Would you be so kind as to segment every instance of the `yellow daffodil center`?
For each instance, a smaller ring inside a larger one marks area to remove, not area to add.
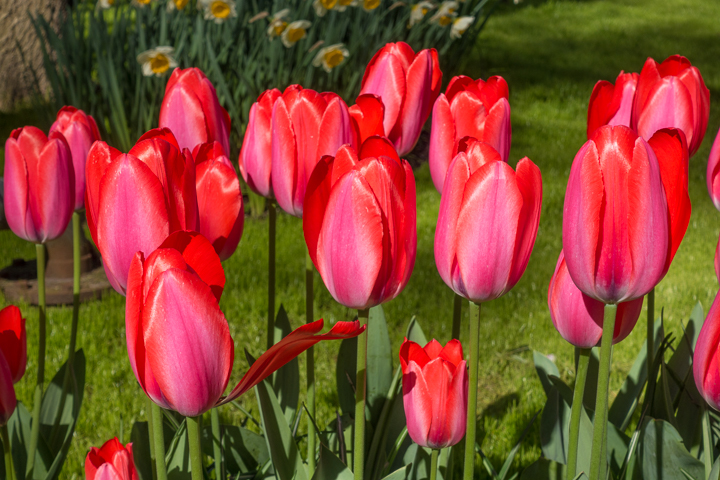
[[[324,61],[328,68],[332,69],[342,63],[344,59],[344,55],[342,51],[338,49],[334,49],[329,51],[324,54]]]
[[[137,3],[143,5],[147,5],[149,4],[151,0],[137,0]]]
[[[115,0],[107,0],[107,4],[110,6],[113,6],[115,2]]]
[[[220,0],[216,0],[211,4],[210,9],[211,12],[214,17],[224,19],[230,15],[231,9],[229,4],[225,2]]]
[[[350,6],[353,2],[353,0],[339,0],[340,5],[345,7]]]
[[[373,10],[379,7],[381,0],[364,0],[363,6],[365,10]]]
[[[306,34],[306,30],[303,28],[293,28],[288,31],[287,36],[287,40],[292,43],[295,43],[304,38]]]
[[[170,64],[169,59],[165,55],[158,53],[153,57],[149,60],[151,69],[154,73],[158,75],[166,72],[169,68]]]
[[[320,0],[320,5],[327,10],[330,10],[334,8],[337,3],[338,0]]]
[[[444,26],[442,27],[449,25],[454,20],[449,15],[445,15],[441,17],[440,17],[438,21],[439,25]]]
[[[428,8],[421,8],[421,12],[424,17],[427,14],[428,10]]]
[[[274,34],[278,36],[282,34],[286,27],[287,27],[288,23],[283,21],[278,21],[274,26]]]
[[[189,0],[173,0],[174,6],[175,4],[176,9],[181,10],[188,4]]]

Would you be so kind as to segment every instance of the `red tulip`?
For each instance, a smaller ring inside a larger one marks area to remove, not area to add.
[[[6,425],[16,408],[17,402],[13,381],[13,376],[7,361],[1,351],[0,354],[0,426]]]
[[[439,449],[457,444],[465,436],[466,427],[468,396],[468,375],[461,344],[454,338],[443,347],[437,340],[432,340],[424,348],[414,342],[405,339],[400,349],[400,359],[402,371],[403,400],[408,433],[414,442],[425,448]]]
[[[199,215],[198,229],[201,234],[211,241],[215,250],[222,260],[229,258],[237,248],[243,231],[244,219],[243,199],[239,181],[235,170],[218,142],[199,145],[193,153],[196,166],[196,186]]]
[[[325,155],[334,156],[342,144],[354,144],[355,134],[352,121],[347,106],[339,96],[333,93],[320,93],[291,84],[275,103],[272,118],[272,187],[279,206],[289,214],[299,217],[303,215],[303,202],[309,177],[321,157]]]
[[[715,272],[719,282],[720,282],[720,241],[719,241],[716,247],[715,257],[714,262]]]
[[[54,132],[48,137],[36,127],[30,126],[13,130],[5,145],[4,188],[4,204],[5,214],[9,227],[17,236],[35,243],[44,243],[60,236],[65,230],[70,220],[74,209],[75,179],[71,151],[65,139],[60,133]]]
[[[711,198],[716,209],[720,210],[720,130],[719,130],[711,149],[708,162],[706,177],[708,191]]]
[[[659,64],[651,58],[648,58],[640,74],[637,86],[632,116],[632,126],[647,141],[659,130],[665,128],[677,128],[683,131],[687,139],[690,155],[694,155],[701,143],[705,134],[709,116],[710,94],[697,67],[692,66],[686,58],[678,55],[674,55]]]
[[[380,304],[397,296],[407,284],[415,262],[417,237],[416,226],[416,201],[415,182],[411,167],[405,160],[401,161],[389,140],[379,137],[371,137],[361,146],[359,154],[349,146],[342,146],[335,157],[324,157],[314,170],[308,184],[303,229],[310,257],[334,299],[349,308],[364,309]]]
[[[311,346],[320,341],[355,337],[365,330],[357,322],[338,322],[327,335],[315,335],[323,326],[322,320],[307,324],[292,332],[257,359],[250,369],[228,396],[222,397],[231,373],[234,356],[234,347],[227,322],[218,304],[225,282],[225,277],[220,261],[211,244],[198,233],[181,231],[170,235],[160,247],[146,258],[142,252],[138,252],[133,259],[129,274],[126,313],[127,346],[131,365],[140,385],[148,396],[161,407],[174,410],[186,416],[197,416],[214,407],[228,402],[238,397]]]
[[[97,125],[93,117],[72,106],[63,106],[58,113],[56,120],[50,128],[50,133],[57,131],[65,137],[71,152],[74,170],[75,186],[74,209],[78,210],[84,208],[85,186],[85,166],[88,153],[93,143],[101,139]]]
[[[348,108],[349,112],[352,117],[357,129],[358,140],[357,143],[361,144],[371,136],[385,136],[385,132],[383,124],[385,108],[381,100],[377,95],[369,94],[365,94],[359,96],[356,100],[356,104]]]
[[[13,383],[17,383],[23,376],[26,370],[27,358],[26,321],[22,316],[19,308],[13,305],[10,305],[0,310],[0,349],[7,363],[10,370]]]
[[[603,80],[597,82],[593,90],[589,101],[587,127],[587,138],[591,138],[596,129],[604,125],[616,125],[631,126],[631,116],[639,74],[635,73],[625,73],[621,71],[614,85],[610,82]]]
[[[568,269],[573,281],[583,293],[606,304],[623,302],[644,296],[658,283],[666,271],[669,256],[674,244],[672,221],[661,176],[662,166],[673,162],[657,158],[677,150],[671,145],[679,139],[666,131],[651,140],[658,147],[654,150],[648,143],[625,126],[604,126],[599,128],[577,154],[572,165],[565,198],[563,224],[563,246]]]
[[[511,143],[511,132],[509,94],[507,83],[502,77],[496,76],[490,77],[486,82],[481,79],[475,80],[465,76],[459,76],[451,79],[445,94],[441,94],[434,103],[429,152],[429,162],[431,175],[436,189],[442,193],[446,172],[457,151],[457,143],[465,137],[471,137],[489,144],[499,152],[502,160],[507,162]]]
[[[154,251],[173,231],[198,228],[198,212],[194,161],[188,149],[181,152],[173,135],[168,129],[155,129],[144,134],[128,154],[123,154],[102,142],[96,142],[88,153],[86,204],[88,225],[93,239],[102,256],[108,278],[116,291],[124,295],[131,261],[137,251],[148,254]]]
[[[367,66],[361,85],[361,94],[374,94],[380,97],[384,106],[384,132],[393,143],[400,156],[404,156],[411,151],[417,142],[423,126],[430,114],[433,103],[440,93],[442,77],[436,49],[425,49],[416,54],[410,46],[403,42],[387,44],[376,53]]]
[[[450,164],[443,188],[434,246],[436,265],[441,276],[447,285],[460,295],[476,303],[498,298],[510,290],[521,277],[525,270],[536,239],[540,215],[542,195],[542,183],[539,169],[527,156],[518,162],[516,173],[491,145],[471,139],[465,151],[461,151]]]
[[[710,406],[720,411],[720,356],[718,351],[720,347],[720,291],[714,301],[699,334],[693,357],[693,372],[696,385],[700,393]]]
[[[272,198],[271,168],[272,160],[272,145],[271,124],[273,108],[277,99],[282,95],[278,88],[264,91],[250,109],[248,124],[239,157],[239,168],[244,180],[253,192],[267,198]]]
[[[197,145],[216,141],[221,144],[227,155],[230,155],[230,133],[231,121],[227,112],[220,104],[214,87],[201,70],[197,68],[180,69],[176,68],[168,81],[159,116],[159,127],[171,129],[179,145],[183,149],[187,148],[192,151]]]
[[[575,285],[569,275],[563,252],[561,252],[548,291],[548,304],[552,321],[555,327],[563,338],[571,344],[580,348],[591,348],[599,345],[601,340],[604,314],[604,304],[583,294]],[[616,344],[626,338],[632,331],[638,319],[642,309],[643,297],[637,299],[618,304],[612,344]]]
[[[91,447],[85,461],[86,480],[138,480],[139,477],[135,467],[132,447],[132,443],[128,443],[125,447],[116,437],[103,444],[102,448]]]

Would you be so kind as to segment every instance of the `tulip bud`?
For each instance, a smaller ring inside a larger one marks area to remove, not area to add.
[[[35,243],[44,243],[60,236],[68,226],[74,209],[75,191],[75,177],[71,152],[66,140],[60,133],[54,132],[48,137],[36,127],[30,126],[13,130],[5,145],[4,188],[4,204],[5,214],[9,227],[17,236]]]
[[[22,316],[19,308],[13,305],[10,305],[0,310],[0,351],[4,356],[10,370],[13,383],[17,383],[23,376],[26,370],[27,358],[26,321]]]
[[[434,103],[429,152],[429,162],[432,179],[437,190],[441,193],[449,165],[457,153],[458,142],[466,136],[489,144],[499,153],[502,160],[507,162],[511,143],[510,107],[508,102],[509,94],[507,83],[502,77],[496,76],[490,77],[487,82],[480,79],[474,81],[467,76],[457,76],[450,81],[445,94],[441,94]]]
[[[465,436],[466,427],[468,396],[468,375],[461,344],[458,340],[452,340],[444,347],[436,340],[432,340],[424,348],[414,342],[405,339],[400,349],[400,359],[402,371],[403,401],[408,433],[414,442],[425,448],[439,449],[457,444]]]
[[[106,442],[100,449],[92,446],[86,458],[85,463],[86,480],[138,480],[138,474],[134,462],[132,443],[128,443],[125,447],[116,437]]]
[[[342,146],[335,157],[324,157],[315,168],[308,184],[305,213],[303,217],[303,229],[310,257],[334,299],[349,308],[358,309],[370,308],[396,297],[407,284],[415,262],[417,237],[415,180],[410,165],[399,158],[389,140],[381,137],[370,137],[361,147],[359,154],[349,146]]]
[[[277,99],[282,95],[278,88],[264,91],[250,109],[249,119],[239,158],[239,168],[244,180],[253,192],[267,198],[272,198],[271,166],[272,162],[272,137],[271,124],[273,107]]]
[[[700,393],[710,406],[716,410],[720,410],[720,356],[718,352],[720,345],[720,292],[715,298],[699,334],[693,355],[693,372],[696,385]]]
[[[483,142],[470,140],[466,151],[461,151],[450,164],[443,189],[435,237],[434,251],[438,271],[447,285],[460,295],[474,302],[484,302],[504,295],[518,282],[524,272],[534,245],[539,224],[542,196],[542,182],[539,168],[527,157],[518,162],[516,172],[504,161],[493,147]]]
[[[631,126],[631,116],[639,74],[635,73],[625,73],[621,71],[614,85],[610,82],[604,80],[598,81],[593,89],[588,106],[587,135],[588,140],[598,128],[604,125],[616,125]]]
[[[78,210],[84,208],[85,188],[85,168],[88,153],[93,143],[101,139],[97,125],[93,117],[72,106],[63,106],[58,113],[56,120],[50,128],[50,133],[57,131],[63,135],[67,142],[71,152],[74,170],[75,186],[74,209]]]

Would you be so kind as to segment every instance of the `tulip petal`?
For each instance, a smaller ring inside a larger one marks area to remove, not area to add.
[[[27,357],[27,346],[25,320],[22,316],[20,309],[12,304],[0,310],[0,350],[7,361],[12,375],[13,383],[17,383],[24,375],[26,369]]]
[[[665,128],[678,128],[683,130],[687,138],[692,142],[694,134],[694,116],[692,99],[686,86],[677,77],[665,77],[654,85],[643,108],[638,117],[637,131],[644,139],[648,140],[659,130]]]
[[[356,100],[356,104],[349,108],[349,112],[358,127],[360,137],[358,144],[361,145],[369,137],[375,135],[384,136],[385,132],[383,124],[385,108],[381,100],[377,95],[369,94],[359,96]]]
[[[698,390],[706,401],[716,410],[720,410],[720,351],[717,347],[720,343],[720,295],[717,295],[708,313],[705,321],[699,334],[693,357],[693,373]]]
[[[12,373],[8,364],[3,354],[0,352],[0,426],[5,426],[13,413],[17,405],[17,401],[13,382]]]
[[[455,141],[467,136],[479,139],[483,139],[483,134],[486,118],[492,105],[484,105],[480,100],[479,96],[470,91],[464,91],[458,93],[453,99],[451,106],[451,110],[455,125]]]
[[[382,156],[388,157],[394,160],[399,164],[401,164],[401,160],[393,144],[385,137],[371,136],[362,144],[359,150],[358,157],[361,160],[368,158],[378,158]]]
[[[385,114],[383,124],[384,132],[389,135],[400,116],[406,92],[406,75],[400,55],[396,56],[381,48],[371,60],[366,68],[361,87],[360,95],[367,94],[374,94],[380,97],[385,108]]]
[[[207,124],[208,120],[203,110],[203,104],[196,91],[180,82],[173,89],[169,82],[160,108],[159,125],[172,131],[177,140],[180,147],[192,149],[198,144],[205,143],[212,140]]]
[[[160,248],[177,250],[182,256],[184,260],[194,273],[196,273],[204,283],[208,285],[219,303],[224,287],[226,279],[223,267],[214,251],[213,247],[207,239],[202,235],[195,232],[179,231],[173,233],[161,244]]]
[[[423,50],[417,54],[406,73],[406,90],[400,115],[401,123],[396,123],[393,129],[388,129],[386,122],[385,129],[401,156],[410,152],[416,144],[423,126],[427,119],[433,101],[431,88],[433,80],[433,59],[429,50]]]
[[[98,243],[96,221],[98,215],[100,195],[100,184],[103,177],[114,160],[122,153],[102,141],[97,141],[92,146],[87,156],[86,171],[86,213],[87,220],[92,239],[97,246]]]
[[[428,437],[433,421],[433,412],[432,397],[437,394],[438,387],[432,385],[432,394],[429,386],[424,377],[423,369],[411,360],[408,365],[407,371],[403,376],[402,386],[403,388],[403,401],[408,433],[413,441],[419,445],[425,447],[429,446]]]
[[[508,283],[509,288],[515,285],[525,271],[536,240],[541,212],[542,194],[542,182],[540,170],[529,158],[525,157],[517,163],[516,173],[517,184],[523,198],[522,210],[519,217],[517,233],[515,243],[515,251],[512,269]]]
[[[25,240],[32,241],[38,237],[30,208],[29,172],[17,141],[11,137],[5,143],[4,189],[4,211],[9,227],[16,235]]]
[[[454,121],[449,103],[444,94],[440,94],[435,103],[433,109],[429,148],[429,166],[432,179],[435,187],[441,195],[443,191],[443,186],[449,166],[453,159],[452,154],[456,136]]]
[[[276,173],[272,177],[272,188],[279,206],[285,211],[295,215],[293,200],[298,181],[299,171],[297,145],[297,138],[294,131],[293,124],[284,99],[280,98],[275,104],[272,115],[272,171]]]
[[[445,416],[448,399],[448,392],[452,375],[447,362],[441,358],[435,358],[426,365],[423,369],[424,379],[432,393],[429,397],[430,402],[432,406],[432,418],[430,428],[427,435],[427,443],[430,448],[442,448],[446,446],[445,442],[449,435],[449,425]]]
[[[64,233],[70,221],[75,203],[75,177],[72,160],[72,155],[65,139],[61,134],[54,131],[40,153],[41,162],[38,161],[34,187],[30,189],[30,209],[33,216],[40,243],[57,238]],[[31,172],[30,178],[34,177]]]
[[[407,337],[401,345],[399,356],[403,374],[407,373],[410,362],[414,362],[421,369],[431,360],[426,351],[426,350],[415,342],[407,340]]]
[[[511,144],[511,137],[510,106],[508,102],[505,98],[501,98],[498,102],[493,105],[486,118],[481,139],[492,146],[500,155],[503,161],[508,161]]]
[[[466,432],[467,421],[468,389],[469,382],[466,362],[463,360],[457,364],[454,375],[452,376],[448,390],[446,404],[443,409],[445,413],[446,430],[448,433],[448,437],[444,444],[449,445],[454,445],[460,442]]]

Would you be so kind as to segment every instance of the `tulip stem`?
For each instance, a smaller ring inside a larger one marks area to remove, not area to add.
[[[156,458],[155,451],[155,444],[153,414],[153,404],[152,400],[148,397],[146,397],[147,409],[148,431],[149,437],[150,453],[151,461],[152,479],[157,480]]]
[[[430,475],[430,480],[436,480],[437,476],[438,464],[438,458],[440,451],[439,449],[433,449],[432,452],[431,460]]]
[[[200,439],[200,425],[201,417],[186,417],[190,455],[191,471],[191,476],[192,480],[203,480],[203,468]]]
[[[160,407],[152,401],[152,415],[153,431],[155,450],[155,456],[157,476],[157,480],[167,480],[167,474],[165,460],[165,448],[163,424],[163,414]],[[192,446],[192,440],[190,440],[191,444]]]
[[[271,199],[267,199],[268,213],[268,303],[267,336],[267,347],[268,349],[274,345],[274,331],[275,309],[275,284],[276,262],[275,246],[276,242],[276,207],[275,202]]]
[[[455,293],[454,298],[453,320],[452,329],[452,339],[459,339],[460,334],[461,326],[462,303],[463,297]]]
[[[467,421],[465,443],[465,450],[463,476],[463,480],[472,480],[474,475],[477,407],[478,375],[479,349],[479,329],[481,309],[479,304],[470,302],[470,348],[469,381],[467,413]]]
[[[650,383],[650,379],[654,357],[654,318],[655,296],[655,287],[647,294],[647,369],[648,386]]]
[[[575,381],[573,400],[571,415],[569,448],[567,468],[567,480],[573,480],[576,475],[581,414],[582,412],[583,399],[590,357],[591,349],[587,348],[577,348],[579,352],[579,358]]]
[[[355,431],[353,453],[353,460],[354,466],[353,471],[355,480],[364,480],[365,420],[366,372],[367,340],[368,333],[366,329],[363,333],[358,336],[357,347],[356,383],[355,388],[356,399],[355,406],[354,427]],[[369,316],[369,309],[358,310],[358,319],[361,325],[367,325]]]
[[[38,360],[37,381],[34,393],[34,402],[32,416],[32,423],[27,467],[26,470],[26,478],[30,479],[34,478],[34,471],[35,457],[39,438],[40,422],[40,417],[44,385],[46,338],[46,313],[45,282],[46,250],[44,244],[36,244],[37,268],[38,297],[39,315],[38,334],[39,338],[38,345]]]
[[[222,453],[222,433],[220,423],[218,408],[213,408],[211,411],[211,423],[213,442],[214,466],[216,474],[216,479],[218,480],[226,478],[224,471],[224,461]]]
[[[315,472],[316,462],[315,454],[316,450],[316,434],[313,420],[316,416],[315,379],[314,354],[314,348],[311,346],[306,352],[307,395],[308,423],[308,450],[307,455],[308,469],[311,475]],[[305,273],[306,283],[306,323],[310,323],[314,320],[313,303],[314,298],[313,281],[314,267],[309,252],[306,250],[306,269]]]
[[[4,453],[4,457],[6,476],[6,480],[15,480],[15,474],[13,466],[13,462],[11,452],[9,437],[7,427],[7,425],[3,425],[0,428],[0,433],[2,436],[2,440]]]
[[[590,475],[590,480],[602,480],[606,479],[607,461],[606,453],[607,443],[607,430],[606,426],[608,415],[608,395],[612,356],[612,343],[616,318],[617,305],[611,304],[605,304],[604,311],[603,330],[601,342],[595,414],[594,422]]]

